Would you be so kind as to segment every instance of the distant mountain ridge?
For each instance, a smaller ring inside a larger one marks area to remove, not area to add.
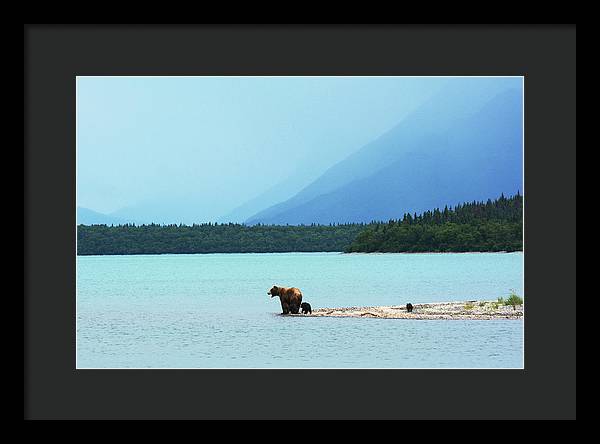
[[[238,206],[225,215],[218,218],[216,222],[223,223],[239,223],[243,222],[258,212],[293,196],[303,189],[312,180],[302,175],[302,168],[293,171],[287,180],[278,183],[251,199]]]
[[[522,180],[522,92],[516,88],[497,91],[474,88],[448,88],[380,137],[332,167],[316,180],[290,199],[261,211],[248,219],[247,224],[290,224],[365,222],[397,218],[405,212],[417,212],[451,203],[486,199],[504,193],[508,195],[523,191]]]
[[[77,221],[77,225],[81,224],[86,225],[121,225],[130,222],[126,219],[121,218],[106,214],[95,211],[88,208],[78,206],[76,214]]]

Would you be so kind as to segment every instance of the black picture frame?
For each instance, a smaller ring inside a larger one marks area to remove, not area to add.
[[[24,25],[24,235],[24,419],[576,419],[576,25],[119,25]],[[525,290],[528,308],[525,323],[525,369],[517,370],[75,370],[75,77],[79,75],[521,75],[525,77]],[[279,388],[294,380],[309,388],[284,394]],[[555,217],[559,201],[560,213],[569,217]],[[561,308],[568,297],[569,309]]]

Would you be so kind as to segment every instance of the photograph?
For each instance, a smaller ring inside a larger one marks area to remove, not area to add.
[[[78,75],[72,79],[75,92],[75,223],[72,227],[75,249],[75,369],[525,369],[525,220],[525,75],[450,76],[350,75]]]

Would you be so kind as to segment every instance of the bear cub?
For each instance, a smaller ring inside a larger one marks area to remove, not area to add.
[[[309,303],[305,302],[303,302],[302,304],[301,302],[301,306],[302,312],[303,314],[312,313],[311,305]]]

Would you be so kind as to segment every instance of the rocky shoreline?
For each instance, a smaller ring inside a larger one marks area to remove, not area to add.
[[[504,319],[523,319],[523,305],[518,305],[514,307],[500,304],[496,301],[464,301],[462,302],[448,302],[413,304],[413,312],[407,312],[406,306],[386,306],[352,307],[324,308],[314,309],[311,314],[300,314],[292,316],[333,317],[345,317],[368,318],[434,320],[444,319],[455,320],[481,320]]]

